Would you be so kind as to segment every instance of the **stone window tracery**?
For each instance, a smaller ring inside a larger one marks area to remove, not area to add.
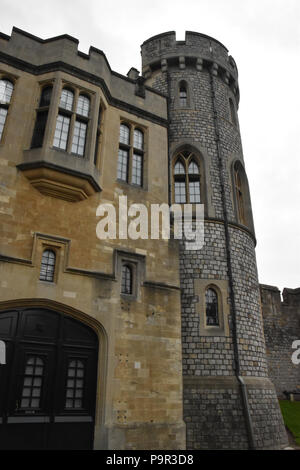
[[[173,171],[174,193],[174,202],[179,204],[190,203],[201,203],[200,166],[196,156],[193,152],[183,151],[176,156]]]

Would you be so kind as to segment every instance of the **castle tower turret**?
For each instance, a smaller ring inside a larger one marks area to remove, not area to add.
[[[188,251],[182,243],[180,264],[181,286],[184,414],[187,430],[187,445],[188,449],[223,448],[280,448],[286,444],[286,435],[275,391],[268,376],[255,253],[255,237],[248,184],[245,170],[237,112],[239,100],[238,74],[235,62],[223,45],[213,38],[195,32],[186,32],[185,41],[176,41],[175,32],[169,32],[151,38],[142,44],[142,66],[146,84],[168,96],[169,124],[169,158],[170,164],[169,187],[170,203],[203,203],[205,216],[205,244],[201,250]]]

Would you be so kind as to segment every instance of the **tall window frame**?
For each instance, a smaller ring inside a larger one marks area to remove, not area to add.
[[[236,128],[237,124],[237,117],[236,110],[234,105],[233,100],[232,98],[229,98],[229,107],[230,117],[230,121]]]
[[[254,226],[252,214],[249,187],[246,173],[243,165],[240,160],[235,160],[232,165],[232,176],[233,196],[236,215],[236,220],[238,223],[247,227],[254,233]]]
[[[124,295],[132,296],[133,295],[134,281],[134,271],[132,265],[126,262],[124,262],[123,264],[122,262],[121,281],[121,294]]]
[[[243,191],[241,172],[239,166],[235,164],[234,169],[235,193],[236,193],[238,220],[241,224],[246,225],[245,209],[244,190]]]
[[[101,141],[102,130],[103,126],[104,116],[105,109],[102,102],[101,101],[99,108],[97,122],[96,140],[95,144],[94,155],[94,165],[97,167],[99,164],[99,160],[100,160],[99,156],[99,152]]]
[[[235,213],[235,219],[237,223],[243,225],[251,231],[254,236],[255,233],[254,224],[253,220],[250,194],[248,181],[245,169],[242,160],[238,159],[234,159],[231,165],[232,187],[233,204]]]
[[[198,204],[202,203],[204,199],[203,194],[201,163],[199,158],[194,151],[184,150],[177,153],[173,161],[173,202],[180,204],[184,204],[189,203],[194,204]]]
[[[85,91],[72,87],[68,85],[64,85],[61,91],[56,120],[53,142],[53,147],[59,150],[65,151],[79,158],[85,158],[89,129],[89,125],[91,118],[92,98],[90,94]]]
[[[220,304],[218,292],[213,286],[208,286],[205,291],[205,322],[207,327],[220,327]]]
[[[195,294],[199,297],[199,302],[195,305],[196,312],[199,316],[199,336],[230,336],[229,322],[230,314],[230,307],[228,294],[229,290],[228,280],[216,279],[195,279],[194,285],[195,289]],[[214,321],[208,321],[206,317],[211,317],[210,313],[214,312],[207,312],[207,291],[213,290],[215,300],[217,297],[217,305],[215,304],[215,312]]]
[[[121,121],[120,126],[118,155],[117,172],[117,180],[139,187],[144,187],[144,169],[145,147],[145,129],[139,126],[131,124],[125,121]]]
[[[44,84],[41,90],[38,108],[36,110],[36,116],[35,125],[32,138],[31,144],[31,148],[39,148],[43,146],[45,133],[48,119],[49,110],[51,102],[53,90],[53,83],[48,83]]]
[[[178,89],[179,97],[179,106],[182,108],[186,108],[188,105],[188,86],[186,81],[185,80],[181,80],[179,83],[179,91]]]
[[[0,143],[2,142],[6,124],[9,111],[14,90],[15,84],[13,80],[5,76],[0,78]]]
[[[23,376],[23,383],[20,402],[20,410],[40,410],[42,406],[43,390],[44,381],[45,377],[45,365],[44,358],[37,354],[33,354],[28,356],[25,364],[25,368]]]

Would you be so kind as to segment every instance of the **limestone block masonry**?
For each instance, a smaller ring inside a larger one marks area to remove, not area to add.
[[[146,84],[168,96],[169,141],[169,194],[170,202],[174,202],[174,165],[180,152],[194,153],[203,174],[201,180],[201,202],[205,202],[205,245],[200,251],[188,251],[182,242],[180,259],[184,411],[184,418],[187,428],[187,449],[215,449],[280,448],[286,444],[286,435],[274,387],[268,377],[266,354],[255,253],[255,237],[251,211],[251,204],[244,164],[237,114],[239,99],[238,74],[235,62],[223,45],[213,38],[195,32],[186,32],[185,41],[176,41],[175,32],[169,32],[150,38],[142,44],[142,66]],[[219,324],[217,329],[205,324],[205,291],[211,285],[219,294]],[[238,185],[235,174],[236,167],[243,168],[243,196],[244,214],[240,213]]]

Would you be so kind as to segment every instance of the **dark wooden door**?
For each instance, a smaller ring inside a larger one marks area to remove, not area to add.
[[[0,339],[6,343],[6,365],[0,365],[0,449],[91,449],[93,445],[94,422],[96,394],[98,339],[93,330],[80,322],[57,312],[45,309],[17,309],[0,313]]]

